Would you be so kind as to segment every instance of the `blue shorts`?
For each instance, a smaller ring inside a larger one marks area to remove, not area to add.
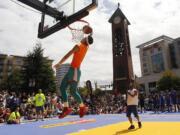
[[[136,118],[137,117],[138,117],[137,105],[129,105],[128,104],[126,113],[127,117],[130,117],[132,112]]]
[[[36,112],[41,112],[39,111],[44,112],[44,107],[42,106],[36,106]]]

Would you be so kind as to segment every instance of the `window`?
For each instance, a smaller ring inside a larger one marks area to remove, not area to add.
[[[145,91],[145,84],[140,84],[140,91]]]
[[[151,56],[152,64],[153,71],[154,73],[158,73],[162,71],[164,71],[164,64],[163,57],[162,53],[159,53]]]
[[[144,62],[143,67],[147,67],[147,64],[145,63]]]
[[[180,53],[180,40],[178,43],[178,50]]]
[[[180,46],[180,41],[178,41],[178,45]]]
[[[148,73],[148,69],[146,67],[143,71],[145,74]]]
[[[160,46],[158,49],[158,52],[162,51],[161,50]]]
[[[152,48],[150,51],[152,55],[154,51],[154,50]]]
[[[11,71],[12,70],[12,66],[10,64],[8,67],[8,71]]]
[[[147,51],[143,51],[143,56],[147,56]]]
[[[22,63],[22,61],[20,60],[16,60],[16,64],[19,65],[23,64]]]
[[[3,75],[2,71],[0,74],[1,78]]]
[[[149,82],[148,86],[149,86],[150,91],[152,91],[156,90],[156,82]]]
[[[3,65],[4,63],[4,61],[0,61],[0,65]]]
[[[172,68],[178,68],[176,61],[176,55],[175,48],[173,44],[172,43],[169,47],[170,51],[170,55],[171,63]]]
[[[144,61],[142,62],[146,62],[147,60],[147,56],[143,56],[142,60]]]

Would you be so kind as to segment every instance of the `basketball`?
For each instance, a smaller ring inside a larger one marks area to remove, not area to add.
[[[88,34],[92,33],[93,30],[92,29],[89,25],[85,25],[83,28],[83,32],[86,34]]]

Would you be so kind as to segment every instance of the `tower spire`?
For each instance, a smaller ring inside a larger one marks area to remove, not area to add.
[[[120,8],[120,3],[118,1],[118,8]]]

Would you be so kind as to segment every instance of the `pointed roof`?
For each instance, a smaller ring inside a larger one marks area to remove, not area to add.
[[[128,19],[126,17],[121,10],[119,6],[119,2],[118,5],[118,7],[114,13],[108,21],[111,23],[112,23],[114,18],[117,16],[119,16],[127,20],[129,26],[130,24],[130,23]]]

